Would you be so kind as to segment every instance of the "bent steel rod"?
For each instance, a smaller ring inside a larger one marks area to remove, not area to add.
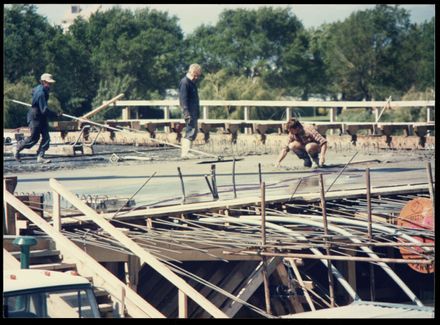
[[[335,266],[332,265],[332,271],[339,282],[344,288],[353,300],[359,301],[361,300],[358,294],[357,294]],[[237,220],[237,218],[227,217],[207,217],[208,221],[215,223],[216,222],[224,222],[224,220],[235,223],[243,223],[260,226],[260,221],[255,219],[251,220],[246,217],[245,219],[239,218],[241,220]],[[271,223],[266,223],[266,226],[278,231],[282,233],[289,234],[297,238],[302,239],[306,239],[304,237],[285,227],[281,226]],[[321,256],[325,256],[317,249],[315,248],[310,248],[313,254]],[[321,262],[327,267],[327,261],[321,258]]]
[[[382,262],[378,262],[378,264],[396,283],[407,295],[413,302],[420,306],[423,306],[423,304],[412,291],[388,265]],[[267,218],[273,221],[277,220],[286,223],[299,223],[313,225],[318,227],[322,227],[321,222],[317,221],[313,221],[314,216],[306,216],[311,219],[300,218],[293,216],[289,216],[289,218],[283,217],[269,217]],[[350,233],[344,229],[330,224],[329,229],[330,230],[341,234],[350,235]],[[361,249],[371,257],[378,258],[377,254],[376,254],[367,247],[361,247]],[[361,240],[354,238],[350,238],[351,241],[359,243]],[[408,236],[408,241],[413,241],[414,239]],[[345,220],[346,224],[350,222],[350,220]],[[376,229],[380,227],[379,225],[376,225]],[[337,218],[328,218],[331,219],[339,219]]]
[[[366,168],[366,175],[365,173],[366,181],[366,191],[367,203],[368,231],[368,240],[372,242],[372,236],[373,232],[372,225],[372,219],[371,196],[370,172],[369,168]],[[371,301],[375,301],[375,282],[374,265],[370,264],[369,268],[370,274],[370,293]],[[372,249],[371,245],[368,245],[369,249]]]
[[[328,228],[326,210],[326,205],[324,188],[323,175],[319,173],[320,194],[321,200],[321,204],[323,220],[324,237],[324,241],[326,248],[326,252],[327,256],[330,256],[330,248],[331,246],[327,239],[328,235]],[[335,307],[334,284],[333,274],[331,271],[331,261],[330,259],[327,261],[328,265],[328,275],[329,287],[330,301],[331,307]]]
[[[182,203],[184,204],[186,201],[186,197],[184,183],[183,178],[180,167],[177,167],[177,169],[179,176],[181,185],[182,193],[183,197],[182,195]]]
[[[318,256],[313,254],[291,253],[284,253],[266,252],[246,250],[231,252],[233,251],[224,251],[223,254],[236,255],[260,255],[274,257],[285,257],[297,259],[321,259],[343,261],[373,262],[393,263],[400,264],[417,264],[430,265],[434,263],[434,260],[406,259],[385,258],[377,257],[379,258],[363,257],[346,256],[332,255],[326,255]]]

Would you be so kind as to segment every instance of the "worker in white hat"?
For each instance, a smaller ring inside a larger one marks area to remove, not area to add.
[[[50,140],[48,119],[61,116],[61,114],[50,110],[48,107],[49,92],[51,87],[55,82],[51,74],[47,73],[41,74],[40,85],[36,86],[32,91],[32,105],[27,114],[27,121],[31,132],[30,136],[18,142],[16,147],[13,148],[13,154],[16,160],[20,162],[20,151],[31,148],[38,143],[41,134],[42,138],[37,153],[37,162],[42,163],[50,163],[51,161],[44,158],[44,154],[48,149],[50,144]]]

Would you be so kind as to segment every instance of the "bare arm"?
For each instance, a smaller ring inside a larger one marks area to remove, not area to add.
[[[325,163],[325,157],[327,150],[327,143],[325,143],[321,145],[320,156],[320,162],[319,162],[321,166]]]
[[[276,163],[275,166],[278,167],[279,167],[281,162],[286,156],[288,152],[286,148],[283,148],[280,153]]]

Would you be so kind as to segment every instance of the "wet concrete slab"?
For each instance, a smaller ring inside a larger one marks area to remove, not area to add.
[[[205,164],[200,163],[213,158],[201,157],[197,159],[180,160],[180,150],[159,148],[151,150],[141,150],[132,146],[97,146],[96,151],[97,155],[90,157],[52,157],[52,163],[47,165],[36,164],[35,157],[26,157],[22,163],[18,163],[8,156],[4,156],[4,176],[18,176],[17,193],[45,193],[50,191],[49,178],[55,178],[72,192],[80,195],[96,195],[129,198],[139,191],[134,198],[136,205],[147,205],[179,204],[183,197],[182,187],[177,168],[180,167],[183,179],[186,202],[199,202],[213,199],[205,178],[211,182],[211,163]],[[327,154],[327,168],[304,168],[300,159],[289,153],[278,169],[272,165],[277,160],[278,154],[265,154],[234,157],[243,159],[235,162],[235,184],[237,197],[255,196],[260,190],[259,184],[260,180],[259,170],[261,167],[262,179],[266,185],[266,194],[289,194],[296,190],[297,193],[319,192],[319,174],[323,175],[325,189],[342,190],[365,188],[365,169],[370,168],[371,186],[375,187],[427,183],[426,163],[430,161],[435,178],[435,150],[412,150],[408,151],[380,150],[373,152],[361,152],[354,149],[349,151],[337,151],[329,150]],[[232,173],[233,169],[233,161],[215,163],[216,169],[216,180],[220,200],[234,198]],[[120,157],[135,156],[151,159],[149,160],[122,160],[113,164],[109,159],[114,152]],[[145,185],[146,180],[155,173],[154,177]],[[346,165],[351,159],[351,164]]]

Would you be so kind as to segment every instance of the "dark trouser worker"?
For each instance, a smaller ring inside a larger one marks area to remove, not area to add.
[[[185,120],[185,135],[182,139],[182,146],[181,157],[184,158],[188,158],[193,156],[189,153],[189,152],[192,146],[193,141],[195,140],[198,133],[198,123],[197,119],[188,118],[186,119]]]
[[[181,154],[181,158],[191,158],[192,156],[189,152],[193,142],[196,138],[198,131],[198,125],[199,111],[200,107],[197,87],[196,82],[201,75],[202,71],[200,66],[197,64],[191,64],[186,75],[181,80],[179,84],[179,104],[181,108],[185,122],[185,129],[186,133],[181,143],[182,147]]]
[[[42,163],[50,163],[51,161],[44,158],[44,153],[49,149],[50,143],[49,127],[47,123],[36,121],[34,121],[29,124],[31,133],[30,136],[18,142],[16,147],[13,151],[14,156],[17,161],[21,160],[20,156],[20,152],[24,149],[29,149],[38,143],[41,134],[41,141],[39,147],[37,151],[37,162]]]
[[[48,119],[51,118],[61,116],[61,113],[56,113],[48,108],[49,91],[51,86],[55,82],[51,74],[45,73],[40,77],[40,85],[36,86],[32,91],[32,105],[28,112],[27,119],[31,133],[31,135],[25,139],[18,142],[16,147],[13,147],[13,154],[16,160],[20,162],[20,152],[24,149],[29,149],[39,142],[40,136],[42,137],[41,142],[37,151],[37,162],[42,163],[48,163],[52,161],[44,159],[44,154],[48,149],[50,144],[50,140]]]

